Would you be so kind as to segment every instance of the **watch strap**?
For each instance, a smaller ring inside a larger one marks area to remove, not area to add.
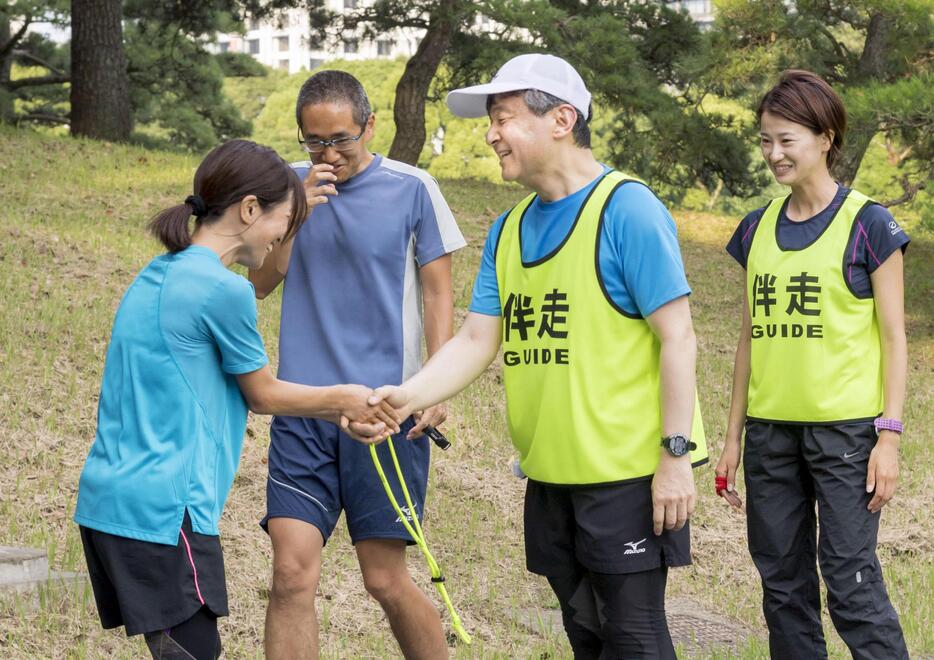
[[[892,431],[900,435],[903,433],[903,424],[899,419],[879,417],[874,420],[874,426],[877,432],[884,430]]]

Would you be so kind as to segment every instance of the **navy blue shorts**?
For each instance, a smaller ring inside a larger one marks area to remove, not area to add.
[[[337,524],[341,511],[345,512],[352,543],[369,538],[412,540],[388,499],[371,458],[369,446],[353,440],[332,423],[312,418],[275,417],[271,427],[271,442],[268,459],[267,514],[260,523],[266,531],[269,518],[283,517],[305,521],[318,528],[326,542]],[[402,422],[400,434],[393,436],[394,446],[416,514],[421,522],[427,487],[430,451],[430,442],[426,435],[410,442],[405,435],[416,423],[410,418]],[[407,518],[411,520],[389,451],[388,443],[377,444],[377,454],[398,502]]]

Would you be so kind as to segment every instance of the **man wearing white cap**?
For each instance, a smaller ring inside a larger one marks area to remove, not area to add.
[[[497,219],[488,236],[467,319],[461,329],[418,373],[399,387],[381,387],[376,393],[401,410],[419,409],[457,393],[484,371],[502,347],[509,430],[528,481],[525,499],[525,543],[528,570],[546,576],[561,605],[565,628],[576,658],[675,658],[663,608],[668,567],[690,564],[689,518],[696,502],[692,469],[708,460],[695,389],[695,341],[688,302],[688,288],[671,215],[647,186],[597,162],[590,149],[591,96],[579,74],[566,61],[550,55],[526,54],[506,62],[489,84],[451,91],[446,100],[454,115],[490,118],[487,141],[499,157],[504,180],[520,182],[534,193]]]

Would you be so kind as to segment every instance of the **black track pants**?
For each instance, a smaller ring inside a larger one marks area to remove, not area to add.
[[[664,601],[668,568],[663,566],[653,570],[624,574],[611,574],[584,572],[573,575],[547,578],[561,605],[564,626],[574,653],[575,660],[613,660],[624,659],[675,660],[675,655],[665,616]]]
[[[828,657],[821,625],[819,580],[816,565],[818,561],[828,592],[828,605],[833,623],[856,660],[897,660],[909,658],[898,618],[886,592],[876,551],[880,513],[871,514],[866,507],[872,495],[865,492],[869,457],[877,438],[871,423],[858,423],[829,426],[777,424],[749,421],[746,427],[744,467],[747,492],[749,550],[762,579],[764,615],[768,626],[771,657],[786,660]]]

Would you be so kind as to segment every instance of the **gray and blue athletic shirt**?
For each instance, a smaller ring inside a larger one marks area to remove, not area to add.
[[[328,203],[316,206],[296,236],[284,284],[281,318],[279,378],[291,382],[319,386],[357,382],[371,387],[400,383],[420,369],[423,331],[419,267],[467,245],[436,182],[429,174],[415,167],[377,155],[364,170],[336,187],[338,195],[328,197]],[[310,162],[292,165],[302,179],[308,175]]]
[[[870,275],[897,249],[906,250],[910,239],[886,208],[877,204],[869,204],[861,211],[857,218],[846,249],[846,267],[844,274],[852,290],[862,299],[873,296]],[[804,249],[816,241],[830,223],[845,199],[850,190],[841,185],[831,203],[815,216],[803,221],[793,221],[788,219],[783,206],[779,215],[777,226],[777,239],[781,249],[791,251]],[[747,214],[738,226],[726,247],[726,251],[745,269],[753,238],[766,207],[762,207]]]

